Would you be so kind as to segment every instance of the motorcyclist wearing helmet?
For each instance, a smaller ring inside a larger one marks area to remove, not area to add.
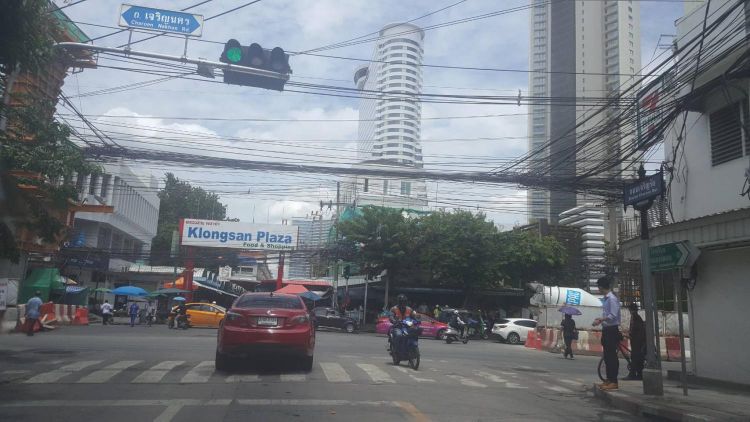
[[[465,333],[466,328],[466,324],[461,318],[460,314],[458,310],[454,310],[450,319],[449,325],[458,331],[460,336],[463,337]]]
[[[407,305],[408,301],[407,297],[403,294],[399,294],[397,297],[397,305],[391,308],[389,317],[391,324],[395,325],[395,324],[404,320],[407,318],[416,318],[416,313]],[[398,341],[402,334],[401,330],[392,327],[389,332],[389,350],[394,341]]]

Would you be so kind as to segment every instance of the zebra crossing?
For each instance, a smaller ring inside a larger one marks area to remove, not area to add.
[[[404,366],[394,366],[384,362],[371,363],[342,361],[338,362],[317,362],[311,372],[257,373],[232,373],[216,372],[213,361],[190,362],[178,360],[151,362],[140,360],[103,361],[99,360],[84,360],[65,364],[58,368],[38,373],[32,371],[24,372],[27,376],[13,382],[28,384],[150,384],[171,383],[184,384],[276,382],[285,383],[319,382],[338,383],[396,384],[453,383],[457,386],[480,389],[494,388],[523,389],[534,387],[565,394],[574,393],[576,381],[565,380],[566,386],[549,384],[549,379],[522,379],[514,372],[495,370],[476,370],[460,375],[431,368],[427,370],[414,371]]]

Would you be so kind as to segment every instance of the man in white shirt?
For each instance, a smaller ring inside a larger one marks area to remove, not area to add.
[[[112,313],[113,309],[111,304],[108,303],[108,300],[105,300],[101,307],[103,325],[107,325],[108,321],[112,317]]]

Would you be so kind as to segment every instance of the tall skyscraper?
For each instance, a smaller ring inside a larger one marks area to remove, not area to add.
[[[615,97],[635,82],[634,75],[640,72],[640,2],[613,0],[591,1],[557,0],[531,0],[533,6],[530,19],[529,80],[529,96],[558,98]],[[619,156],[623,146],[632,140],[629,135],[612,132],[607,138],[576,151],[576,144],[589,129],[617,116],[619,110],[613,108],[577,126],[601,107],[599,106],[531,105],[528,123],[529,151],[542,150],[531,162],[531,170],[541,172],[549,169],[549,175],[555,178],[570,177],[587,171],[606,157]],[[572,192],[558,191],[529,190],[527,201],[530,221],[544,218],[556,223],[561,212],[596,199]],[[609,173],[616,174],[622,169],[617,165]]]
[[[332,219],[325,220],[320,216],[313,216],[311,217],[300,217],[292,219],[292,225],[299,227],[298,240],[298,250],[291,252],[288,274],[288,278],[293,279],[306,279],[313,278],[317,275],[315,270],[320,271],[322,266],[320,252],[326,245],[334,222]]]
[[[396,168],[416,170],[424,168],[421,143],[421,104],[414,98],[422,91],[422,64],[424,32],[418,26],[408,23],[398,23],[385,26],[380,32],[371,63],[356,70],[353,81],[361,93],[359,131],[357,149],[358,168]],[[418,179],[354,177],[346,187],[343,201],[356,201],[359,206],[369,204],[393,207],[423,209],[427,206],[426,181]]]

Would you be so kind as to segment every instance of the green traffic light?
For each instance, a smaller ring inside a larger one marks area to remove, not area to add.
[[[241,61],[242,57],[242,51],[240,47],[231,47],[233,48],[229,48],[226,52],[226,56],[229,61],[233,63],[237,63]]]

